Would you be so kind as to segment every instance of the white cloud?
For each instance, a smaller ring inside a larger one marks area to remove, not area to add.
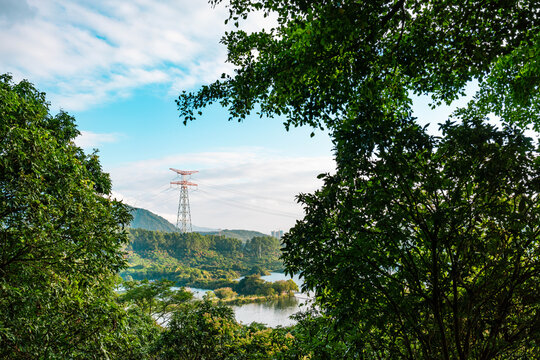
[[[193,87],[216,79],[224,72],[231,72],[231,66],[225,64],[226,50],[218,41],[227,28],[224,22],[228,12],[222,5],[212,10],[206,1],[170,0],[157,2],[153,0],[140,0],[127,2],[122,0],[81,1],[61,0],[0,0],[11,15],[10,22],[0,19],[0,68],[4,71],[13,73],[16,80],[27,78],[41,89],[47,90],[54,107],[61,107],[69,111],[82,110],[98,103],[112,101],[116,98],[129,95],[135,88],[150,84],[162,84],[176,91]],[[269,20],[254,18],[247,26],[254,29],[256,24],[268,24]]]
[[[300,192],[312,192],[321,186],[323,182],[315,177],[321,173],[334,171],[336,165],[330,156],[316,157],[293,157],[275,153],[269,153],[259,148],[242,148],[227,151],[185,154],[127,164],[121,167],[110,169],[115,195],[131,205],[148,209],[175,223],[178,203],[178,190],[168,184],[176,175],[168,167],[201,171],[191,177],[192,181],[199,184],[198,189],[190,189],[190,197],[192,220],[195,225],[218,228],[238,228],[259,230],[268,233],[272,230],[281,229],[287,230],[304,215],[301,207],[294,199]]]
[[[75,140],[75,144],[83,149],[87,149],[98,148],[101,144],[105,143],[109,143],[118,141],[121,135],[116,133],[96,133],[88,131],[81,131],[79,136]]]

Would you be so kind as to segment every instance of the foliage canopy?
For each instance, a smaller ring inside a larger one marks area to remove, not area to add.
[[[508,127],[501,131],[475,120],[459,125],[447,123],[441,127],[445,136],[441,139],[427,135],[414,123],[393,135],[374,157],[357,164],[357,175],[353,180],[339,175],[326,179],[324,189],[314,194],[300,197],[307,210],[306,217],[295,226],[285,238],[284,258],[289,271],[303,273],[306,286],[317,290],[319,304],[344,329],[354,329],[359,338],[356,351],[367,356],[376,354],[381,358],[519,359],[538,356],[540,332],[540,295],[537,290],[540,279],[540,161],[530,140],[518,130]]]
[[[156,359],[225,359],[235,360],[260,359],[276,359],[281,357],[292,343],[293,337],[289,334],[287,329],[282,328],[274,329],[267,328],[261,324],[253,323],[247,326],[237,323],[232,309],[224,305],[212,303],[208,301],[204,301],[181,305],[172,315],[171,320],[167,329],[156,344],[155,349]]]
[[[78,133],[72,117],[62,111],[55,116],[49,114],[45,96],[26,81],[13,85],[10,75],[1,75],[0,80],[0,312],[0,358],[105,358],[116,350],[128,357],[136,347],[140,338],[131,332],[132,326],[137,320],[127,315],[114,299],[115,274],[126,264],[120,248],[127,242],[127,235],[121,227],[129,221],[130,216],[122,204],[109,198],[111,184],[108,175],[102,172],[96,154],[87,155],[72,142]]]
[[[524,124],[538,122],[539,58],[539,43],[540,7],[536,1],[469,1],[465,3],[452,1],[384,0],[368,1],[235,0],[227,2],[231,20],[237,23],[251,12],[258,11],[277,16],[277,27],[249,34],[241,30],[226,33],[222,40],[228,49],[228,61],[236,67],[234,76],[224,74],[221,79],[195,93],[182,93],[177,101],[184,122],[194,119],[198,110],[213,102],[218,102],[229,109],[231,118],[243,119],[258,106],[260,114],[270,116],[285,115],[285,126],[309,125],[316,127],[325,126],[332,131],[343,127],[345,118],[365,122],[366,102],[388,117],[400,107],[409,108],[409,93],[432,94],[435,100],[450,102],[462,92],[467,82],[476,79],[479,83],[478,104],[485,110]],[[211,0],[214,6],[222,0]]]
[[[282,116],[286,128],[305,125],[328,129],[334,141],[337,174],[323,175],[324,187],[314,194],[299,196],[307,215],[285,237],[284,261],[289,271],[303,274],[306,288],[315,291],[323,314],[337,326],[325,333],[336,340],[336,352],[354,358],[481,358],[538,358],[540,299],[537,294],[539,250],[539,185],[538,160],[535,147],[516,126],[532,125],[540,130],[540,55],[540,4],[536,1],[420,1],[416,0],[372,1],[232,0],[226,3],[235,25],[255,10],[277,16],[276,27],[248,34],[240,29],[225,34],[222,41],[228,48],[228,61],[237,67],[233,76],[224,74],[221,79],[193,93],[182,92],[177,102],[184,123],[194,119],[205,106],[217,102],[229,109],[230,119],[242,120],[255,110],[262,116]],[[477,83],[479,89],[470,104],[454,113],[453,121],[441,125],[442,138],[430,136],[412,119],[411,94],[431,95],[434,107],[456,100],[471,82]],[[485,123],[489,114],[497,115],[505,127],[501,131]]]

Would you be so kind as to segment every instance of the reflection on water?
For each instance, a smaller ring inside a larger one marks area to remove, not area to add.
[[[270,327],[295,325],[295,321],[288,317],[306,308],[307,296],[304,294],[298,294],[298,297],[281,298],[276,300],[272,300],[264,303],[255,303],[236,306],[232,306],[236,316],[236,320],[242,323],[247,324],[254,322],[263,323]],[[260,277],[265,281],[274,282],[280,280],[286,280],[291,279],[301,288],[303,282],[299,276],[295,275],[291,277],[287,276],[283,273],[278,273],[274,272],[269,275]]]
[[[231,306],[235,312],[236,320],[244,324],[249,324],[252,322],[256,322],[265,324],[271,327],[275,327],[279,325],[284,326],[294,325],[296,323],[288,317],[306,307],[300,306],[305,303],[307,299],[299,299],[295,297],[286,297],[262,303],[257,303],[245,304],[237,306]]]
[[[238,305],[230,305],[235,312],[236,320],[244,324],[249,324],[253,322],[263,323],[270,327],[294,325],[296,323],[288,317],[302,310],[305,310],[307,305],[303,305],[308,301],[309,296],[305,294],[297,294],[297,297],[288,297],[272,300],[262,303],[254,303]],[[282,273],[272,273],[269,275],[260,277],[265,281],[274,282],[280,280],[287,280],[292,278],[300,289],[303,282],[298,276],[289,277]],[[208,289],[188,288],[194,295],[194,299],[201,299],[209,291]]]
[[[207,289],[195,288],[185,288],[188,290],[193,293],[193,297],[196,299],[203,299],[203,296],[211,290]]]
[[[298,306],[299,300],[294,297],[284,297],[286,298],[281,298],[267,302],[266,304],[268,304],[270,308],[271,307],[273,306],[274,308],[281,309],[285,309]]]

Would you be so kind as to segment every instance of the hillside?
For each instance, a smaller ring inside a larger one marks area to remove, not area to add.
[[[131,207],[131,213],[133,218],[130,224],[130,228],[136,229],[136,228],[155,231],[157,230],[165,232],[176,232],[176,227],[168,221],[162,217],[151,212],[145,209]]]
[[[217,235],[202,235],[198,233],[190,233],[184,234],[177,232],[150,231],[142,229],[129,229],[130,242],[126,249],[129,267],[121,272],[122,277],[135,280],[168,278],[183,286],[191,286],[203,288],[225,287],[230,286],[230,281],[249,274],[280,270],[284,267],[280,259],[281,251],[281,244],[279,239],[268,236],[254,237],[248,241]]]
[[[130,207],[133,218],[130,224],[130,228],[135,229],[141,229],[153,231],[171,232],[175,232],[177,231],[176,227],[164,218],[145,209],[140,208]],[[250,240],[254,237],[268,236],[268,235],[257,231],[236,229],[230,229],[219,230],[197,226],[193,225],[193,232],[199,233],[205,235],[220,235],[225,237],[238,239],[245,243],[246,241]]]
[[[141,229],[153,231],[171,232],[175,232],[177,231],[176,227],[164,218],[146,209],[131,207],[130,205],[131,212],[133,219],[130,224],[130,228],[135,229]],[[205,235],[221,235],[230,238],[238,239],[245,242],[255,237],[268,236],[268,235],[257,231],[236,229],[228,229],[220,230],[204,227],[200,227],[193,225],[193,231]]]

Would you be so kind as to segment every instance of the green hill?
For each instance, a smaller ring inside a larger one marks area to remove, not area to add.
[[[176,227],[164,218],[149,211],[144,209],[131,207],[131,212],[133,219],[130,224],[130,228],[136,229],[136,228],[155,231],[157,230],[165,232],[176,232]]]
[[[171,232],[175,232],[177,231],[176,227],[164,218],[145,209],[140,208],[130,207],[133,218],[130,224],[130,228],[137,229],[141,229],[154,231]],[[250,240],[254,237],[267,236],[269,235],[256,231],[235,229],[236,230],[227,230],[229,229],[219,230],[201,227],[193,226],[193,231],[206,235],[221,235],[230,238],[240,239],[243,242]]]
[[[180,285],[211,289],[223,287],[231,287],[233,279],[237,279],[241,276],[257,273],[264,273],[283,269],[283,264],[280,259],[281,251],[281,244],[279,239],[268,236],[255,237],[246,241],[221,235],[215,235],[201,234],[196,232],[184,234],[177,232],[150,231],[138,228],[129,230],[130,242],[126,249],[129,267],[121,272],[122,278],[135,280],[164,278],[175,281]]]

